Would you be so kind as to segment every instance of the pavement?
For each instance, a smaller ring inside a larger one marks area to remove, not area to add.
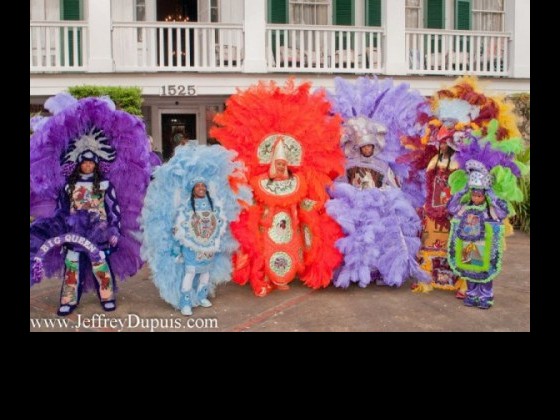
[[[426,294],[411,293],[409,281],[400,288],[371,285],[363,289],[354,285],[345,290],[330,287],[312,291],[296,279],[287,291],[276,290],[264,298],[254,296],[250,287],[229,283],[218,287],[210,308],[195,307],[193,316],[186,317],[162,300],[150,277],[149,267],[145,266],[133,277],[120,284],[117,296],[117,311],[103,312],[94,293],[85,294],[75,312],[66,318],[56,316],[61,279],[48,279],[30,289],[30,331],[52,332],[56,331],[75,332],[159,331],[178,332],[207,331],[234,332],[310,332],[314,331],[401,332],[505,332],[530,331],[530,236],[517,231],[507,241],[502,272],[494,282],[495,304],[491,309],[485,310],[465,306],[451,292],[436,290]]]

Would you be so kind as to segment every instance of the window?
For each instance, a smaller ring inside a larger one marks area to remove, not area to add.
[[[146,19],[146,7],[145,0],[136,0],[135,19],[135,21],[145,21]]]
[[[473,0],[473,29],[481,31],[504,31],[504,0]]]
[[[422,14],[423,10],[422,11],[422,6],[423,0],[406,0],[406,28],[421,28],[423,20]]]
[[[135,21],[145,21],[146,19],[146,9],[145,0],[136,0],[135,15]],[[137,42],[142,42],[142,29],[138,27],[137,32]]]
[[[218,0],[211,0],[210,5],[210,22],[219,22],[219,15]]]
[[[290,23],[294,24],[315,25],[328,25],[329,23],[331,0],[289,0],[289,11]]]

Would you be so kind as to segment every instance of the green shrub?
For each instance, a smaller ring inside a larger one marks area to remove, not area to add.
[[[516,159],[530,167],[530,93],[520,93],[508,96],[507,100],[515,105],[515,112],[518,117],[518,127],[522,136],[526,140],[527,149],[522,153],[518,155]],[[521,178],[520,183],[520,187],[524,195],[524,201],[513,204],[516,215],[511,218],[511,222],[514,227],[525,232],[530,232],[530,173]]]
[[[522,202],[512,203],[514,209],[516,214],[511,218],[511,222],[515,229],[519,229],[524,232],[530,232],[530,171],[520,179],[520,188],[523,192],[524,198]],[[518,160],[530,167],[530,148],[528,148],[522,153],[516,156]]]
[[[109,96],[116,104],[117,108],[125,111],[133,115],[142,116],[141,108],[142,102],[142,92],[140,87],[120,87],[98,86],[91,86],[83,85],[81,86],[74,86],[68,88],[70,94],[79,99],[92,96]]]
[[[515,110],[514,110],[518,117],[518,127],[520,131],[523,138],[528,142],[530,142],[530,93],[520,93],[508,96],[507,100],[515,105]]]

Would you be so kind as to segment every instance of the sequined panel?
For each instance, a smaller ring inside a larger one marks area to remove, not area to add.
[[[280,195],[278,196],[287,195],[292,193],[296,190],[298,183],[297,179],[295,176],[285,180],[278,180],[272,181],[266,178],[260,180],[260,185],[262,189],[274,195]]]
[[[74,213],[78,210],[85,210],[98,213],[101,220],[107,220],[104,197],[105,193],[102,189],[99,194],[93,194],[93,183],[82,184],[78,183],[75,188],[72,195],[70,212]]]
[[[273,146],[277,138],[281,138],[284,142],[287,160],[289,166],[301,166],[302,152],[301,146],[297,140],[289,135],[281,134],[273,134],[266,137],[260,144],[257,151],[257,156],[260,164],[267,164],[271,162]]]
[[[192,217],[188,227],[189,232],[191,236],[195,237],[197,242],[201,244],[208,244],[216,233],[217,229],[218,221],[215,215],[212,211],[203,211],[201,212],[196,212]]]
[[[432,202],[432,207],[437,207],[446,206],[451,197],[450,188],[448,185],[448,176],[439,174],[434,177],[433,185]]]
[[[205,261],[209,260],[213,258],[215,253],[213,252],[196,252],[196,260],[199,261]]]
[[[311,246],[312,244],[312,234],[310,229],[307,225],[303,225],[303,233],[305,246],[308,250]]]
[[[274,243],[281,244],[289,243],[292,239],[293,235],[293,231],[291,218],[289,214],[285,212],[279,212],[273,217],[272,227],[268,229],[268,235]]]
[[[284,276],[288,272],[289,272],[292,267],[293,263],[292,259],[287,253],[283,252],[275,252],[271,257],[269,261],[269,267],[276,275],[280,277]]]
[[[300,206],[303,210],[308,211],[312,210],[316,202],[316,201],[310,199],[304,198],[300,204]]]

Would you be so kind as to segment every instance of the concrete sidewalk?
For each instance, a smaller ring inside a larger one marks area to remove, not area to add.
[[[436,290],[427,294],[411,293],[408,283],[398,289],[371,285],[364,290],[354,285],[344,291],[330,286],[326,289],[312,290],[296,280],[288,291],[275,291],[265,298],[255,298],[249,285],[242,287],[232,283],[220,286],[210,308],[195,308],[193,317],[184,317],[161,299],[157,290],[149,278],[149,270],[146,266],[134,277],[121,284],[117,297],[118,310],[104,314],[94,293],[84,295],[77,310],[69,317],[61,318],[56,315],[61,280],[48,279],[30,290],[30,331],[174,331],[178,332],[199,331],[457,331],[530,331],[530,239],[528,234],[517,232],[507,240],[503,270],[495,282],[495,306],[488,310],[465,307],[452,293]]]

